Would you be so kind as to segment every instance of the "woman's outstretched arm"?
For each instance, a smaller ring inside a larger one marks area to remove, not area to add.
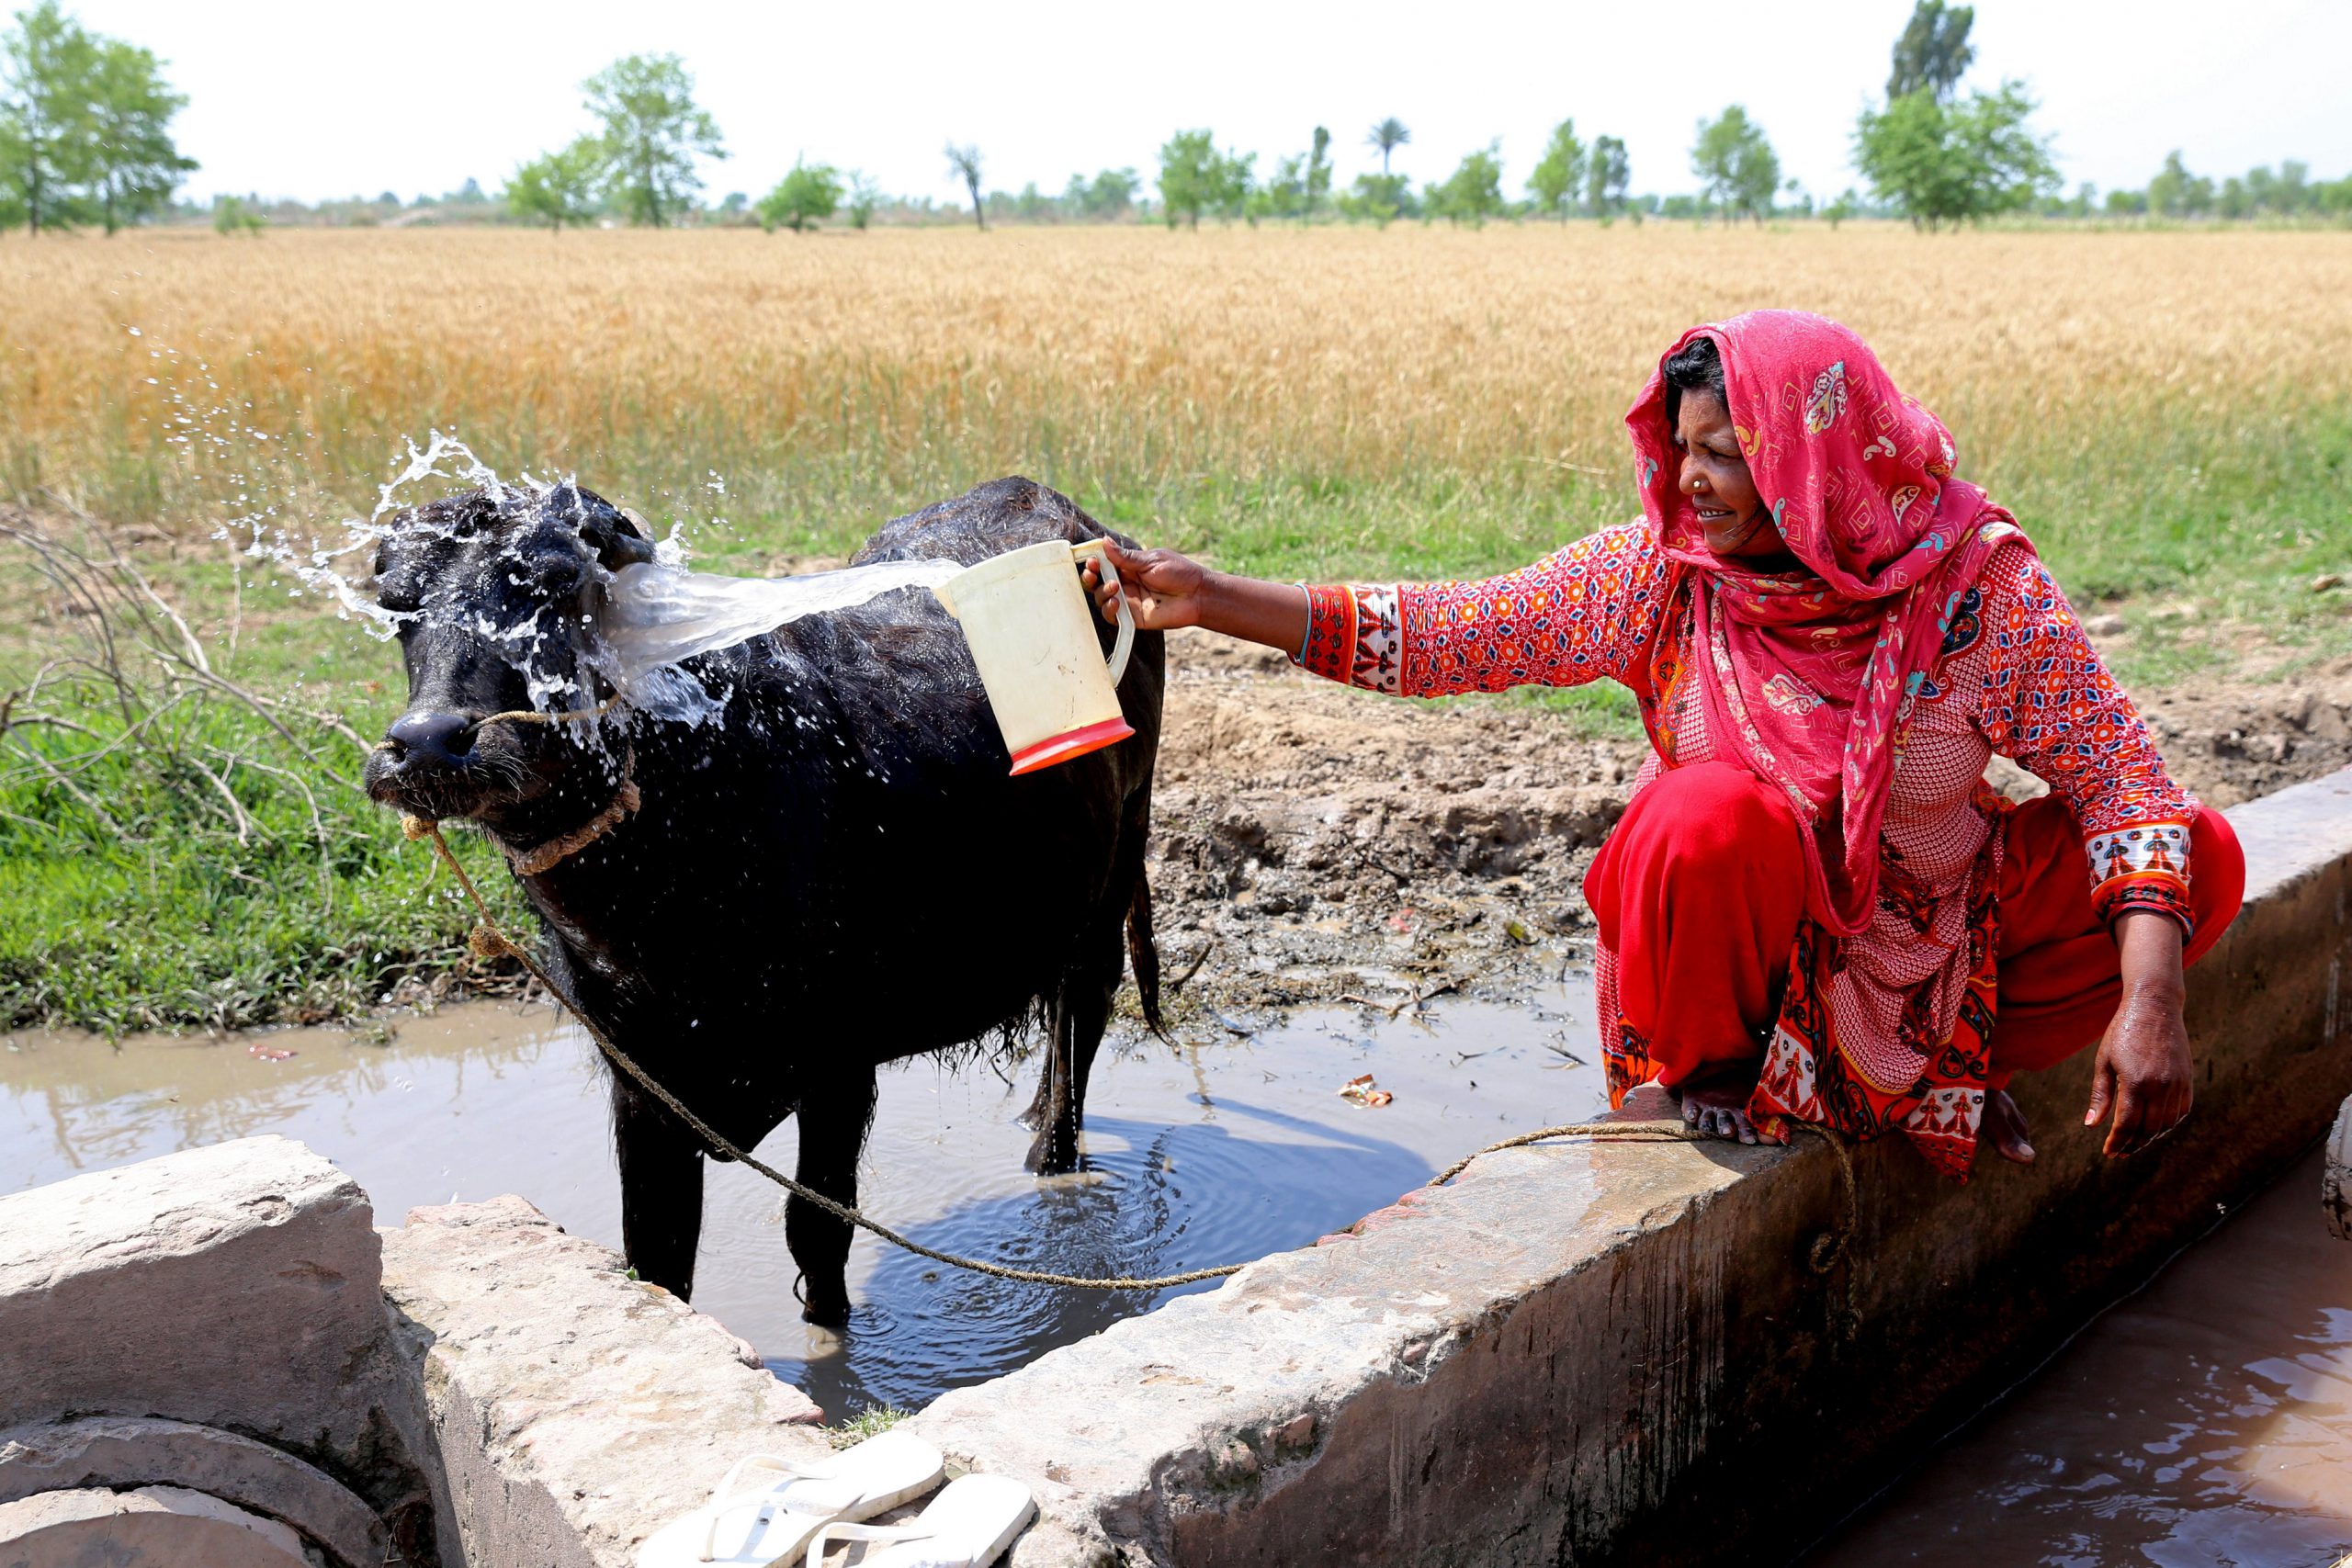
[[[1643,524],[1599,530],[1520,570],[1481,580],[1422,583],[1281,585],[1216,572],[1170,551],[1113,550],[1113,564],[1133,581],[1138,625],[1149,629],[1197,625],[1280,649],[1314,674],[1370,690],[1422,698],[1541,683],[1566,687],[1608,678],[1631,682],[1669,599],[1670,569]],[[1087,567],[1087,580],[1107,618],[1115,613],[1116,592]]]
[[[1105,619],[1115,619],[1118,596],[1123,586],[1138,630],[1164,630],[1193,626],[1280,649],[1295,657],[1305,643],[1308,623],[1307,591],[1295,584],[1279,584],[1212,570],[1176,552],[1163,549],[1125,550],[1108,541],[1105,548],[1121,582],[1115,584],[1100,572],[1091,558],[1080,564],[1087,584]]]

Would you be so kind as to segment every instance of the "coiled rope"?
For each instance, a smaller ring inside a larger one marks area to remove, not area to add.
[[[716,1150],[833,1216],[911,1253],[959,1269],[1014,1281],[1095,1291],[1153,1291],[1231,1276],[1247,1265],[1236,1264],[1152,1277],[1092,1278],[1012,1267],[941,1251],[923,1245],[763,1163],[706,1122],[623,1052],[550,976],[531,952],[506,936],[434,819],[407,816],[402,818],[403,833],[412,840],[428,839],[476,911],[480,921],[469,939],[471,951],[483,957],[512,956],[576,1020],[605,1057]],[[1445,1186],[1483,1155],[1562,1137],[1659,1142],[1704,1142],[1712,1136],[1679,1122],[1652,1121],[1572,1122],[1515,1136],[1472,1153],[1430,1179],[1428,1188]],[[1859,1220],[1858,1194],[1851,1157],[1842,1140],[1825,1128],[1794,1122],[1831,1145],[1840,1162],[1847,1212],[1844,1229],[1816,1236],[1808,1260],[1816,1274],[1834,1268]],[[596,716],[588,712],[553,715],[502,714],[486,720],[518,718],[545,722]]]

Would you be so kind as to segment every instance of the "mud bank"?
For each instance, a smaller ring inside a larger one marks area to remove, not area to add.
[[[1594,852],[1621,813],[1647,746],[1638,736],[1595,736],[1593,721],[1516,696],[1421,703],[1350,691],[1302,673],[1277,653],[1204,634],[1171,634],[1164,739],[1155,792],[1153,883],[1164,953],[1173,974],[1203,961],[1185,992],[1195,1008],[1284,1005],[1357,993],[1390,1004],[1439,987],[1508,998],[1589,958],[1592,923],[1580,886]],[[2226,808],[2352,764],[2352,660],[2339,660],[2298,686],[2217,681],[2135,692],[2175,776],[2205,801]],[[2042,793],[2041,782],[2001,761],[1994,781],[2018,799]]]

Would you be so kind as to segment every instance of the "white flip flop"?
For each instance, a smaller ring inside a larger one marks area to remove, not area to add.
[[[707,1504],[679,1517],[644,1542],[636,1560],[638,1568],[698,1568],[705,1564],[759,1565],[790,1562],[822,1527],[868,1519],[932,1490],[944,1474],[941,1451],[910,1434],[888,1430],[823,1461],[803,1462],[766,1454],[750,1455],[731,1467]]]
[[[808,1540],[804,1568],[821,1568],[825,1551],[833,1543],[851,1540],[895,1543],[863,1559],[857,1568],[989,1568],[1030,1522],[1037,1510],[1026,1485],[1001,1475],[967,1474],[949,1483],[915,1518],[900,1525],[879,1526],[835,1521],[820,1525]]]

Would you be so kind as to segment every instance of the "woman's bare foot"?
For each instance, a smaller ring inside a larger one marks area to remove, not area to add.
[[[2030,1166],[2037,1156],[2029,1138],[2026,1120],[2011,1097],[2004,1090],[1988,1090],[1982,1122],[1981,1135],[1988,1140],[2002,1156],[2015,1163]]]
[[[1744,1087],[1724,1086],[1679,1090],[1685,1123],[1704,1134],[1751,1145],[1760,1142],[1747,1109],[1754,1086],[1750,1084]]]

